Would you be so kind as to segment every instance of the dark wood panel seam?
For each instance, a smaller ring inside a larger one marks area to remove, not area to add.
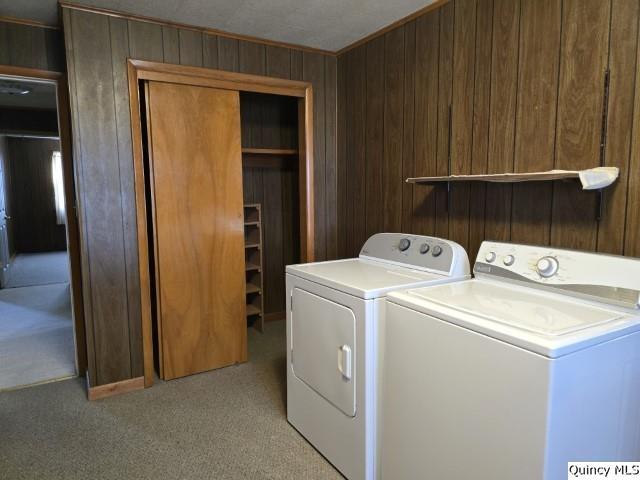
[[[554,138],[554,154],[553,163],[555,169],[557,166],[557,143],[559,119],[560,95],[560,82],[562,66],[561,64],[563,44],[563,36],[565,35],[563,17],[564,19],[564,1],[561,1],[560,14],[560,30],[558,56],[557,62],[558,62],[556,90],[556,109],[555,113],[556,117],[555,121]],[[553,213],[553,208],[556,190],[555,181],[552,186],[550,202],[551,207],[549,219],[549,224],[547,244],[551,244],[552,235]]]
[[[80,212],[82,231],[81,245],[84,251],[84,255],[81,254],[83,277],[83,294],[85,306],[85,325],[87,329],[88,385],[97,384],[97,355],[93,309],[93,297],[90,248],[86,240],[88,236],[84,207],[86,203],[86,190],[84,186],[86,182],[82,156],[83,152],[82,139],[78,126],[81,114],[77,102],[77,88],[70,88],[70,96],[73,100],[75,113],[73,117],[79,119],[72,121],[74,143],[77,145],[76,166],[80,184],[76,188],[82,199],[80,207]],[[73,35],[73,11],[68,14],[69,21],[68,34],[70,39],[69,46],[69,60],[71,64],[69,77],[74,80],[69,86],[75,87],[78,83],[77,73],[75,67],[75,52],[73,48],[75,41]],[[93,358],[93,362],[89,361],[89,357]]]
[[[125,292],[129,292],[128,285],[128,276],[127,267],[125,230],[126,226],[124,222],[126,215],[124,211],[124,205],[122,199],[123,177],[121,173],[121,161],[119,148],[116,148],[114,154],[117,158],[118,176],[120,185],[121,193],[118,197],[120,202],[122,233],[122,242],[123,246],[122,253],[123,264],[125,268],[124,282]],[[117,115],[116,94],[115,87],[116,89],[115,72],[111,64],[112,81],[113,87],[113,100],[114,116]],[[109,51],[113,53],[112,42],[112,31],[110,26],[110,22],[108,19],[109,47]],[[128,293],[125,297],[125,310],[128,316],[130,312],[130,304]],[[133,350],[129,346],[129,351],[130,369],[133,370]],[[117,126],[114,130],[116,143],[116,147],[121,143]],[[127,35],[127,51],[129,51],[129,25],[126,21]],[[130,335],[131,333],[128,327],[127,331],[128,343],[131,343]],[[127,326],[129,326],[131,319],[127,318]],[[114,121],[117,122],[118,118],[114,118]]]
[[[521,24],[522,16],[522,0],[516,0],[519,2],[518,11],[518,24],[517,28],[518,36],[517,46],[516,79],[516,90],[513,123],[514,121],[512,151],[511,168],[511,172],[513,172],[515,168],[516,142],[518,129],[518,117],[519,97],[518,93],[521,87],[520,68],[521,68],[520,49]],[[509,185],[510,195],[510,211],[509,240],[511,240],[513,233],[513,226],[514,220],[513,216],[514,212],[514,185]]]
[[[636,102],[635,97],[638,95],[637,90],[640,83],[638,80],[638,66],[636,63],[634,83],[634,94],[631,119],[631,131],[629,148],[628,167],[629,174],[627,178],[625,205],[625,228],[623,228],[623,233],[622,244],[623,254],[628,254],[627,249],[627,232],[629,209],[629,200],[632,173],[631,169],[632,165],[632,159],[634,135],[638,133],[634,131],[634,126],[636,123],[634,120],[636,115],[640,115],[640,112],[636,112]],[[637,22],[638,28],[636,38],[636,62],[640,61],[639,55],[640,45],[640,15]]]

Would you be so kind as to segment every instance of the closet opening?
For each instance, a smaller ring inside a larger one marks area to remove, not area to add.
[[[163,381],[247,361],[247,327],[263,331],[265,322],[285,318],[285,264],[313,261],[313,120],[311,84],[303,82],[129,59],[128,65],[137,215],[145,385],[152,386],[156,373]]]

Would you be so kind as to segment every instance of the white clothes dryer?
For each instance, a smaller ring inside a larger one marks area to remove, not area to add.
[[[359,258],[286,266],[287,313],[287,419],[298,431],[349,480],[372,480],[376,478],[377,450],[376,444],[377,400],[379,393],[379,365],[383,357],[383,348],[379,334],[384,320],[384,299],[390,291],[468,279],[470,274],[467,254],[461,246],[448,240],[423,236],[389,233],[382,233],[371,236],[363,246]]]

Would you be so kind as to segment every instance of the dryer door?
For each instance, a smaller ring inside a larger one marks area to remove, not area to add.
[[[291,332],[292,350],[292,363],[294,374],[316,392],[348,416],[355,416],[356,353],[355,334],[355,315],[351,309],[322,297],[313,294],[299,288],[294,288],[292,294]]]

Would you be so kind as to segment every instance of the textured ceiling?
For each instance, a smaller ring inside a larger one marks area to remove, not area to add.
[[[49,109],[57,109],[57,103],[55,86],[49,83],[26,81],[6,80],[0,77],[0,84],[4,84],[15,85],[28,88],[30,93],[23,95],[12,95],[0,92],[0,107],[26,108]]]
[[[75,3],[114,10],[181,23],[221,30],[228,32],[334,51],[338,50],[434,2],[436,0],[181,0],[76,0]],[[57,0],[0,0],[0,15],[36,20],[50,24],[58,24]]]

